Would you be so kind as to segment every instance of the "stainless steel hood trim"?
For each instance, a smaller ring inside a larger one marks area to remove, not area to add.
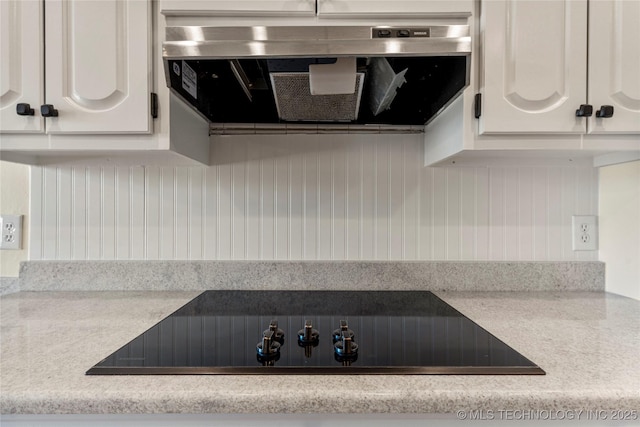
[[[383,26],[283,26],[275,27],[260,26],[244,27],[233,27],[177,26],[166,28],[166,41],[221,41],[225,40],[286,41],[340,40],[353,40],[372,39],[372,29],[387,29],[393,27]],[[423,28],[430,28],[430,38],[456,38],[469,36],[469,25],[428,25]],[[413,38],[399,38],[404,42]],[[392,38],[387,38],[383,40],[395,40]]]
[[[227,59],[273,57],[285,58],[308,57],[375,56],[426,56],[471,55],[471,39],[468,25],[453,25],[449,26],[429,26],[430,37],[384,38],[372,38],[373,27],[366,26],[348,27],[196,27],[167,27],[166,32],[166,40],[163,44],[163,58],[168,59]]]

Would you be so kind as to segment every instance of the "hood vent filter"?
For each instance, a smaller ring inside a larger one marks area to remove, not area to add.
[[[287,72],[283,73],[270,73],[274,96],[279,118],[285,121],[334,122],[349,122],[357,120],[364,80],[364,73],[356,73],[356,85],[352,94],[329,95],[312,95],[310,90],[309,73],[299,72]]]

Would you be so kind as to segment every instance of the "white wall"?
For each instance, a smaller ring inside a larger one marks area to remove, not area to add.
[[[17,277],[19,272],[19,263],[27,259],[29,211],[29,167],[24,165],[0,161],[0,213],[4,214],[19,215],[24,215],[23,224],[23,233],[22,250],[0,250],[0,277]]]
[[[599,193],[600,201],[599,205],[600,219],[600,259],[606,263],[606,283],[607,291],[631,297],[640,300],[640,161],[600,168],[600,175]]]
[[[571,215],[597,213],[597,170],[587,166],[459,168],[422,168],[422,142],[414,134],[392,142],[386,136],[358,136],[354,142],[338,135],[330,141],[314,136],[284,140],[278,136],[261,137],[259,142],[241,142],[223,138],[213,144],[214,167],[136,167],[130,168],[32,167],[32,208],[31,259],[166,259],[401,260],[596,260],[597,252],[572,252],[571,247]]]

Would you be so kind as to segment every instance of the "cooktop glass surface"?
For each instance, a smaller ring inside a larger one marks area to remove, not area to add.
[[[408,374],[545,374],[542,369],[430,292],[422,291],[206,291],[94,366],[86,373],[91,375],[148,374]]]

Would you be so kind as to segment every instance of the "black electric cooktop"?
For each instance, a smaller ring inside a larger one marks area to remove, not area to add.
[[[542,369],[430,292],[422,291],[206,291],[87,371],[88,375],[157,374],[545,374]]]

